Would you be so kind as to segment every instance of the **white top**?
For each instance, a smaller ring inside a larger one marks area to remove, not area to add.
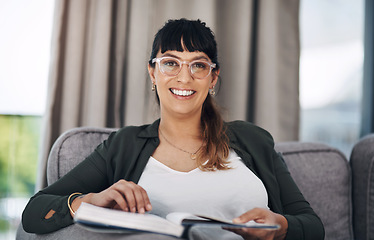
[[[164,217],[171,212],[181,212],[196,213],[230,220],[238,216],[255,207],[267,208],[268,198],[266,190],[261,180],[248,168],[244,164],[239,156],[231,149],[228,157],[230,169],[226,170],[208,171],[202,171],[198,168],[187,172],[181,172],[172,169],[152,157],[151,156],[138,183],[146,190],[151,202],[153,209],[151,213]],[[218,228],[220,239],[243,239],[237,235]],[[212,236],[206,237],[199,236],[193,239],[212,239]],[[218,233],[218,231],[206,231],[207,234]],[[229,234],[223,238],[222,234]]]

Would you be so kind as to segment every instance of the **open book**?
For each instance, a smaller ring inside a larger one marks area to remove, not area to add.
[[[270,225],[253,222],[249,222],[245,224],[236,224],[229,220],[214,218],[206,216],[175,212],[167,215],[166,219],[152,214],[147,213],[143,214],[126,212],[123,211],[99,207],[86,203],[82,203],[74,217],[75,222],[91,230],[105,232],[124,232],[135,231],[155,233],[179,237],[186,236],[188,230],[192,225],[203,224],[214,225],[222,227],[237,228],[251,228],[274,229],[278,229],[279,225]]]

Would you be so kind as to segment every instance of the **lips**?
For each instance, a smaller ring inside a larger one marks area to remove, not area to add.
[[[193,95],[196,92],[192,90],[184,90],[170,89],[171,92],[175,95],[179,96],[183,96],[185,97]]]

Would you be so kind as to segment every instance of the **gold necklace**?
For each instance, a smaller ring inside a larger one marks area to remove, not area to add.
[[[169,144],[173,147],[179,150],[189,154],[191,159],[194,160],[196,160],[197,156],[197,154],[202,147],[203,147],[204,141],[203,141],[201,145],[197,151],[193,153],[180,148],[176,146],[167,139],[163,134],[161,130],[162,129],[159,129],[160,135],[165,139],[168,144]]]

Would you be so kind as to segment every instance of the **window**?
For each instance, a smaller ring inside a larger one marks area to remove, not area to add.
[[[348,157],[354,144],[360,136],[362,84],[363,74],[364,0],[335,0],[330,1],[320,0],[301,0],[300,9],[301,48],[300,69],[300,98],[301,106],[300,141],[322,142],[339,149]]]
[[[20,221],[22,211],[30,196],[34,193],[41,126],[41,121],[45,108],[50,48],[53,14],[53,1],[47,0],[37,0],[33,1],[23,0],[15,1],[0,1],[0,30],[1,34],[0,43],[0,145],[0,239],[14,239],[16,229]]]

